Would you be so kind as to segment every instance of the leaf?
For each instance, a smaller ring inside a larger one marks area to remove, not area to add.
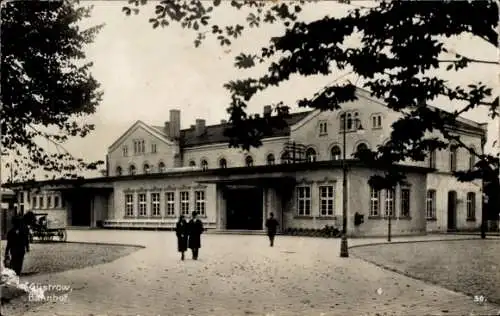
[[[221,4],[221,0],[214,0],[213,3],[214,6],[219,6]]]
[[[193,28],[194,30],[198,30],[199,29],[199,25],[197,21],[196,20],[193,24]]]
[[[122,7],[122,10],[128,17],[131,13],[131,9],[127,7]]]
[[[452,69],[454,65],[453,64],[449,64],[446,68],[447,72],[448,71]]]

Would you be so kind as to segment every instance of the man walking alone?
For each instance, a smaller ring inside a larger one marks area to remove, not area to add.
[[[267,233],[270,241],[270,246],[273,247],[274,245],[274,241],[277,230],[277,228],[279,225],[278,221],[274,218],[274,214],[271,212],[269,217],[266,222]]]

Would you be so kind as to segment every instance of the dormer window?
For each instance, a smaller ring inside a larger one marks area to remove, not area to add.
[[[326,135],[328,134],[327,127],[327,121],[320,121],[319,124],[319,135],[322,136]]]
[[[372,115],[372,127],[373,129],[377,129],[382,128],[382,115],[380,114],[376,114]]]

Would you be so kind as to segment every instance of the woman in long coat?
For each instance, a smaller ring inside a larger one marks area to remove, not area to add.
[[[177,247],[179,252],[181,252],[181,260],[184,260],[184,254],[187,249],[188,243],[188,224],[185,219],[183,215],[181,215],[176,225]]]
[[[192,251],[193,260],[198,260],[199,248],[201,248],[201,233],[202,235],[204,229],[203,226],[202,222],[197,217],[197,212],[193,212],[191,221],[189,223],[189,242],[188,240],[189,247]]]

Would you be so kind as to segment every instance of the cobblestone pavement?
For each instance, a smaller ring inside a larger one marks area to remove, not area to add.
[[[69,240],[80,241],[141,244],[147,247],[111,263],[51,275],[27,277],[26,281],[55,285],[70,285],[73,289],[65,303],[46,303],[23,315],[227,315],[429,315],[498,315],[500,307],[489,303],[477,304],[470,297],[384,270],[354,257],[339,258],[339,239],[325,239],[277,236],[275,248],[269,247],[265,236],[219,235],[203,235],[200,260],[181,262],[177,253],[174,232],[115,231],[97,230],[81,231],[71,230],[69,234]],[[383,240],[351,239],[349,245],[383,242]],[[446,239],[450,236],[427,236],[422,239]]]

